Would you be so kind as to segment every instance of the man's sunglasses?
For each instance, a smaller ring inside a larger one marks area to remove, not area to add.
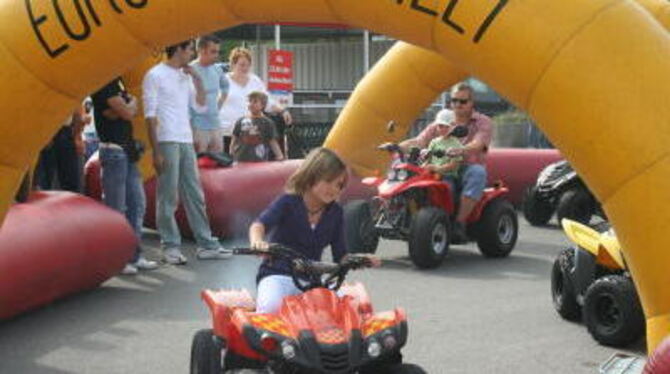
[[[467,104],[470,100],[471,99],[463,99],[455,98],[451,98],[450,101],[452,103],[458,103],[463,105]]]

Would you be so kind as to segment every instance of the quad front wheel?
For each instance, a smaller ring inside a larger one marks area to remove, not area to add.
[[[371,212],[370,205],[367,201],[361,200],[354,200],[345,205],[344,210],[345,235],[347,247],[351,253],[375,253],[379,242],[379,236],[375,228]]]
[[[417,267],[422,268],[434,268],[440,265],[443,261],[449,249],[449,218],[443,210],[433,207],[424,207],[417,212],[412,221],[410,229],[409,242],[409,250],[410,258]]]
[[[211,329],[204,329],[197,332],[193,337],[191,353],[190,374],[219,374],[223,372],[222,356],[223,346],[220,340],[215,337]]]
[[[574,261],[575,253],[573,248],[567,248],[560,252],[553,264],[551,276],[551,292],[553,304],[555,309],[564,319],[573,321],[578,320],[581,315],[581,308],[577,301],[577,297],[575,291],[570,272],[574,267]]]
[[[420,366],[412,364],[397,364],[384,369],[378,372],[384,374],[426,374],[426,371],[421,368]]]

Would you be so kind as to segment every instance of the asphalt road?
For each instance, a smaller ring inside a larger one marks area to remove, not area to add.
[[[582,325],[564,321],[553,311],[549,291],[549,274],[554,256],[568,243],[559,227],[532,228],[520,217],[521,229],[519,243],[510,258],[493,260],[482,258],[475,245],[453,246],[444,265],[432,271],[418,271],[409,261],[404,243],[383,241],[378,252],[384,261],[383,268],[356,272],[349,278],[365,282],[377,311],[400,306],[408,312],[410,337],[404,352],[406,361],[419,364],[430,373],[597,373],[598,365],[616,351],[596,344]],[[96,290],[76,295],[39,310],[0,324],[0,373],[34,374],[85,373],[188,373],[191,336],[199,329],[210,326],[207,310],[198,295],[202,288],[244,287],[253,289],[257,259],[243,256],[221,261],[196,261],[191,255],[191,262],[185,267],[164,266],[158,270],[133,277],[115,277]],[[156,233],[147,233],[145,243],[150,258],[158,258]],[[639,342],[630,352],[640,354],[645,342]],[[187,252],[192,255],[193,245],[189,243]]]

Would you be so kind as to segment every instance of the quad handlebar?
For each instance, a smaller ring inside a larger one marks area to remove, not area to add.
[[[368,267],[372,267],[372,261],[368,257],[352,254],[348,254],[339,264],[331,262],[318,261],[314,261],[308,258],[303,254],[283,245],[273,244],[267,249],[257,249],[246,247],[234,248],[233,253],[239,255],[255,255],[278,260],[284,260],[288,262],[290,267],[291,276],[296,287],[304,292],[316,288],[326,288],[333,291],[337,291],[343,283],[348,272],[352,270]]]

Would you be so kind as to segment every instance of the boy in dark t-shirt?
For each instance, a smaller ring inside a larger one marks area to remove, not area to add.
[[[269,160],[270,148],[278,161],[285,159],[277,141],[278,137],[276,128],[273,122],[262,113],[267,104],[268,98],[266,94],[258,91],[254,91],[248,95],[249,102],[248,106],[249,114],[237,120],[234,127],[231,148],[234,159],[238,162],[260,162]]]

